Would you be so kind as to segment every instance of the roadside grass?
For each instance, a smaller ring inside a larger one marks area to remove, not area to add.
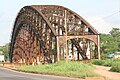
[[[116,59],[108,59],[104,60],[93,60],[93,62],[92,63],[96,65],[106,66],[111,67],[110,71],[116,72],[120,72],[120,60]]]
[[[27,66],[21,66],[17,68],[17,70],[27,72],[36,73],[45,74],[49,74],[63,76],[80,77],[78,78],[93,77],[99,77],[99,75],[95,73],[94,74],[93,68],[94,70],[94,66],[91,64],[85,64],[81,62],[73,62],[71,61],[67,63],[63,61],[60,61],[60,62],[53,64],[38,65],[34,66],[30,65],[29,66],[25,65]]]

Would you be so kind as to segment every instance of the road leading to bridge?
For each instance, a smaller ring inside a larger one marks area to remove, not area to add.
[[[0,80],[80,80],[76,78],[73,78],[63,77],[55,76],[47,75],[35,74],[29,73],[19,72],[8,69],[0,67]]]

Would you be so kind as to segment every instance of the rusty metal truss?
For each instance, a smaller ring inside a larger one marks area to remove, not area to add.
[[[26,6],[21,9],[17,16],[15,21],[13,30],[12,35],[10,49],[10,58],[12,63],[24,63],[28,65],[35,63],[35,64],[52,63],[53,63],[62,59],[67,60],[65,61],[72,60],[83,60],[92,59],[97,53],[99,60],[100,58],[100,44],[99,35],[97,31],[86,21],[80,16],[76,13],[67,8],[63,7],[64,6],[50,5],[33,5],[31,6]],[[89,56],[88,58],[87,51],[89,52]],[[71,55],[71,60],[70,57],[70,53]]]

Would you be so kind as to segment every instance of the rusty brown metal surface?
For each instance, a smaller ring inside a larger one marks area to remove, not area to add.
[[[50,5],[34,5],[30,6],[26,6],[21,9],[17,16],[15,21],[13,30],[12,34],[10,50],[10,58],[12,63],[24,63],[28,65],[32,64],[36,64],[53,63],[62,59],[68,59],[67,62],[69,59],[70,52],[72,55],[72,60],[80,60],[80,55],[83,61],[89,59],[87,56],[87,50],[90,45],[92,45],[89,51],[90,51],[90,56],[96,56],[93,54],[99,54],[99,59],[100,57],[100,46],[99,33],[86,21],[80,16],[76,13],[67,8],[63,7],[64,6]],[[75,55],[77,52],[77,58],[75,59]]]

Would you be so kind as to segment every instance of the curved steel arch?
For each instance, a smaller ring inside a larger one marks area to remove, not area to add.
[[[57,36],[66,36],[66,32],[67,34],[67,36],[84,36],[88,39],[93,40],[93,42],[95,42],[97,44],[98,48],[99,60],[100,58],[100,50],[99,46],[100,48],[99,39],[99,34],[89,23],[76,13],[67,8],[61,6],[53,5],[33,5],[33,7],[42,12],[51,24],[55,30],[57,34]],[[84,54],[86,53],[81,54],[83,53],[80,54],[86,57],[83,57],[83,59],[87,59],[86,55]],[[89,36],[87,35],[94,35],[95,37],[92,36],[88,38],[85,36]],[[59,42],[59,40],[56,42],[59,43],[59,45],[58,43],[58,48],[60,47],[59,46],[61,42],[60,43]],[[58,53],[58,58],[59,56],[59,49],[58,49],[56,50],[58,50],[57,55]],[[63,40],[67,37],[62,37],[64,38],[60,40],[62,40],[65,41]],[[80,47],[77,48],[83,48],[79,46],[81,45],[77,45]],[[65,26],[65,25],[67,26],[67,31]],[[77,43],[78,43],[75,39],[74,41]],[[79,51],[83,49],[81,49],[79,50]],[[66,19],[66,24],[65,22]],[[74,42],[73,44],[75,44]],[[59,62],[59,58],[58,59]],[[63,33],[60,33],[61,32]],[[97,39],[94,39],[95,38]]]
[[[11,62],[16,62],[28,64],[37,63],[42,63],[59,61],[61,53],[60,50],[60,46],[64,47],[65,45],[62,45],[61,41],[63,42],[65,41],[67,45],[67,41],[67,40],[71,39],[72,43],[72,45],[76,45],[73,47],[76,47],[78,51],[78,55],[80,54],[82,57],[82,59],[88,59],[84,50],[84,46],[80,46],[79,42],[84,42],[85,40],[85,38],[91,40],[96,43],[98,48],[99,58],[100,58],[99,34],[89,23],[76,13],[69,9],[62,6],[52,5],[34,5],[30,6],[26,6],[21,9],[16,18],[13,30],[12,35],[10,50],[10,56]],[[19,57],[20,60],[16,61],[14,56],[16,55],[18,58],[19,55],[23,57],[21,58]],[[16,52],[19,51],[16,46],[20,46],[23,50],[20,51],[22,52]],[[15,52],[20,53],[17,55],[15,53]],[[82,40],[81,40],[78,38],[82,38]],[[66,47],[67,50],[67,46],[66,45]],[[29,38],[28,40],[26,39]],[[66,57],[68,56],[67,54]],[[77,37],[77,41],[76,39]]]
[[[77,20],[76,21],[77,22],[79,23],[77,23],[76,24],[74,20],[73,26],[74,25],[82,25],[88,27],[86,28],[91,28],[88,30],[92,31],[91,34],[95,34],[98,35],[99,34],[88,22],[79,15],[73,11],[69,9],[62,6],[54,5],[32,5],[32,7],[33,7],[40,12],[44,14],[44,15],[48,20],[51,24],[54,24],[54,20],[53,23],[50,19],[49,21],[49,17],[51,17],[56,18],[54,17],[60,18],[58,20],[62,18],[64,22],[65,14],[64,16],[65,12],[65,9],[67,11],[66,15],[67,13],[67,19],[72,19],[70,17],[72,16],[73,17]],[[69,23],[70,22],[67,23],[68,25],[72,23],[73,22]],[[56,21],[57,25],[59,22]],[[64,25],[64,24],[65,23],[61,24]],[[68,29],[70,28],[69,26]],[[80,24],[79,22],[81,22]]]
[[[13,61],[14,62],[12,59],[12,58],[14,54],[13,52],[14,52],[15,47],[15,43],[17,43],[21,41],[16,39],[20,33],[19,33],[21,29],[21,27],[24,27],[21,25],[25,25],[25,24],[30,27],[27,31],[29,32],[33,31],[35,33],[31,35],[33,35],[36,36],[37,40],[37,45],[40,45],[35,47],[40,47],[38,51],[36,51],[36,53],[39,52],[40,54],[40,50],[43,50],[44,54],[43,55],[47,54],[47,52],[45,50],[47,46],[44,45],[46,44],[44,40],[46,37],[48,37],[46,33],[45,34],[45,29],[47,32],[48,30],[50,34],[49,36],[55,40],[56,33],[55,32],[49,23],[43,15],[43,14],[39,12],[30,6],[25,6],[27,7],[22,8],[19,13],[16,19],[13,30],[11,42],[10,52],[11,62]],[[30,61],[26,62],[24,61],[25,63],[30,64],[32,63]],[[28,33],[26,31],[25,34],[21,35],[23,36]],[[44,36],[45,38],[43,38],[43,34]],[[44,29],[44,33],[43,31]],[[34,41],[33,39],[32,41]],[[23,46],[25,46],[24,44]],[[42,28],[43,27],[45,28]],[[43,32],[40,32],[41,31]]]

